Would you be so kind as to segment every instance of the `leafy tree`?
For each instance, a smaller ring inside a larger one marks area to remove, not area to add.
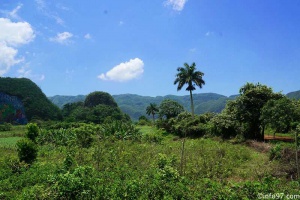
[[[286,97],[276,100],[271,100],[266,103],[262,109],[261,119],[264,124],[266,125],[270,125],[271,128],[274,129],[274,136],[276,132],[287,132],[290,130],[291,126],[292,123],[297,120],[296,106],[295,102],[294,102]]]
[[[37,146],[34,142],[30,140],[25,138],[25,139],[20,140],[16,143],[18,155],[20,162],[24,161],[24,162],[29,164],[33,163],[36,159],[38,150]]]
[[[200,71],[196,71],[196,64],[194,63],[190,66],[186,63],[184,63],[184,67],[178,67],[177,69],[178,73],[176,74],[176,78],[174,82],[174,84],[178,84],[177,91],[181,90],[184,85],[186,84],[189,86],[185,89],[190,92],[191,108],[192,112],[192,116],[194,116],[194,107],[193,100],[192,91],[196,89],[194,86],[196,85],[200,87],[201,89],[205,82],[202,78],[204,75],[204,73]]]
[[[246,83],[240,90],[240,95],[233,103],[234,109],[233,107],[235,117],[240,124],[244,130],[244,137],[247,139],[251,139],[264,140],[264,125],[261,118],[262,109],[266,103],[270,100],[275,99],[279,99],[283,97],[283,95],[279,93],[274,93],[272,88],[266,86],[259,83],[255,84],[251,83]]]
[[[84,106],[89,107],[94,107],[100,104],[106,105],[108,106],[117,107],[117,104],[113,98],[110,94],[105,92],[96,91],[91,93],[86,97],[86,98],[84,102]]]
[[[26,138],[27,138],[33,141],[34,142],[36,142],[36,138],[38,137],[39,133],[39,129],[36,123],[30,123],[26,125],[27,130],[25,134]]]
[[[161,118],[163,117],[167,117],[165,118],[168,119],[178,116],[182,111],[183,113],[184,109],[182,105],[181,106],[178,102],[168,99],[166,99],[162,101],[159,107],[159,114]]]
[[[159,110],[156,104],[154,103],[150,103],[150,105],[146,108],[146,112],[149,116],[151,114],[153,118],[153,124],[155,121],[154,115],[159,112]]]
[[[62,113],[63,117],[66,117],[71,115],[71,114],[75,109],[79,107],[83,107],[84,103],[82,102],[75,102],[73,103],[68,103],[63,106]]]

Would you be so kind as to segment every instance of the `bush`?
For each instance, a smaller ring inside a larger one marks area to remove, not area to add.
[[[164,139],[161,133],[159,132],[155,132],[153,133],[147,133],[142,136],[143,141],[151,143],[154,143],[161,144],[163,139]]]
[[[11,131],[12,127],[13,126],[9,123],[6,123],[6,122],[0,125],[0,131]]]
[[[59,174],[51,175],[49,178],[49,182],[51,185],[50,191],[52,199],[94,199],[95,197],[96,192],[94,188],[95,185],[96,179],[92,178],[94,173],[92,168],[91,167],[87,167],[79,166],[73,171],[75,172],[69,172],[69,171],[63,174]]]
[[[39,133],[39,129],[37,125],[38,124],[33,123],[29,123],[28,125],[27,123],[27,127],[26,125],[27,130],[25,134],[25,137],[33,141],[34,142],[36,142],[36,138],[38,137]]]
[[[29,164],[33,163],[36,159],[38,150],[37,147],[37,145],[32,141],[28,139],[23,139],[21,140],[20,140],[16,143],[18,155],[20,162],[24,161],[24,162]]]
[[[139,130],[134,125],[130,123],[126,123],[121,121],[112,121],[112,122],[104,124],[103,125],[104,132],[106,135],[107,136],[113,136],[118,139],[125,140],[131,140],[140,141],[141,137],[141,134]]]
[[[280,144],[278,144],[270,150],[270,152],[269,159],[272,160],[279,160],[281,158],[281,154],[282,148]]]

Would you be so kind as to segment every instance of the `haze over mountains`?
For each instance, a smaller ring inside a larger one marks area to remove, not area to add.
[[[190,111],[190,95],[179,96],[175,95],[158,96],[156,97],[144,96],[133,94],[121,94],[119,95],[112,95],[122,111],[130,116],[132,120],[138,120],[139,116],[146,115],[146,107],[151,103],[156,103],[158,106],[162,100],[166,99],[170,99],[174,100],[178,102],[184,106],[185,110]],[[232,95],[228,97],[226,96],[214,93],[200,93],[198,94],[193,94],[195,109],[195,114],[201,114],[207,112],[213,112],[218,113],[222,111],[225,107],[227,101],[235,99],[239,95]],[[57,95],[52,97],[47,97],[55,104],[62,109],[65,104],[81,101],[84,101],[86,95],[68,96]],[[300,99],[300,90],[293,92],[289,93],[286,95],[290,98]]]

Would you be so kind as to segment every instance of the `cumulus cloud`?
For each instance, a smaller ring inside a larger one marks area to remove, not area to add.
[[[90,34],[88,33],[84,35],[84,38],[87,39],[91,39],[92,38]]]
[[[188,0],[166,0],[164,3],[165,6],[171,6],[173,10],[178,11],[184,10],[183,9],[185,5]]]
[[[122,82],[134,79],[139,77],[143,74],[144,70],[144,64],[142,60],[138,58],[134,58],[136,59],[131,59],[127,62],[121,63],[118,65],[114,67],[106,73],[105,74],[103,73],[98,76],[98,78],[102,80],[106,80],[117,81]]]
[[[26,44],[32,41],[35,37],[34,32],[30,24],[26,22],[13,22],[9,19],[5,18],[0,18],[0,70],[0,74],[1,76],[9,71],[9,70],[12,66],[21,62],[24,61],[24,57],[17,57],[18,51],[18,47],[22,45]]]
[[[55,42],[62,44],[68,44],[72,41],[70,40],[73,36],[73,34],[69,32],[61,32],[63,33],[59,33],[54,37],[50,38],[50,41]]]
[[[9,19],[5,18],[0,18],[0,31],[1,29],[0,36],[0,42],[4,42],[8,45],[17,46],[21,45],[26,44],[32,41],[35,37],[34,32],[30,24],[26,22],[13,22]]]

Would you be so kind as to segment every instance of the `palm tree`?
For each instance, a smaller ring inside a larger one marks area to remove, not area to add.
[[[186,63],[184,63],[184,67],[178,67],[177,69],[178,73],[176,74],[176,78],[174,82],[174,85],[178,83],[177,91],[181,90],[184,85],[186,84],[189,86],[185,89],[190,92],[192,116],[194,116],[194,106],[193,102],[192,91],[196,89],[195,86],[195,85],[200,87],[201,89],[204,84],[205,86],[205,82],[202,78],[204,75],[204,73],[200,71],[196,71],[196,64],[193,62],[190,66]]]
[[[146,112],[148,115],[152,114],[153,120],[153,124],[155,121],[154,116],[159,110],[156,104],[154,103],[150,103],[150,105],[146,108]]]

